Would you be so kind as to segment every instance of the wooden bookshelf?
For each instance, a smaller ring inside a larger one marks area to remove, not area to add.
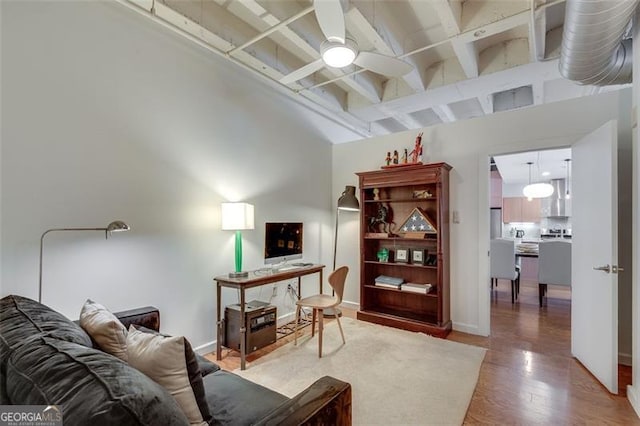
[[[452,167],[445,163],[409,166],[357,173],[359,177],[360,199],[362,203],[360,222],[361,251],[360,256],[361,279],[360,286],[360,310],[357,314],[358,319],[403,329],[427,333],[439,337],[446,337],[451,329],[449,291],[449,172]],[[432,284],[433,288],[428,294],[423,294],[375,286],[375,278],[384,275],[402,278],[406,282]],[[400,228],[417,209],[428,218],[435,230],[421,238],[407,238],[407,234]],[[378,214],[381,205],[387,210],[388,234],[386,228],[381,224],[370,225],[371,219]],[[387,249],[390,255],[388,261],[380,261],[377,254],[383,249]],[[408,254],[407,262],[397,258],[398,250],[406,250]],[[422,262],[413,258],[413,251],[422,251]],[[425,264],[427,258],[431,259],[432,264]]]

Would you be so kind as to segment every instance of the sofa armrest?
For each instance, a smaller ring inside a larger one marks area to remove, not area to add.
[[[329,376],[324,376],[300,393],[275,409],[265,418],[255,424],[259,425],[331,425],[342,426],[351,425],[351,385]]]
[[[147,306],[146,307],[138,308],[114,313],[115,316],[122,322],[127,330],[131,324],[139,325],[158,332],[160,328],[160,314],[158,308]]]

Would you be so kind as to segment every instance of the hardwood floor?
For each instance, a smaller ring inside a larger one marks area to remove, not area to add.
[[[449,340],[485,347],[487,351],[480,373],[479,379],[465,419],[465,424],[542,424],[549,425],[572,424],[601,424],[640,425],[640,420],[626,398],[626,385],[631,383],[631,368],[620,367],[619,381],[620,395],[612,395],[570,354],[570,293],[566,290],[549,286],[547,306],[540,309],[538,305],[537,284],[522,282],[519,302],[512,306],[510,298],[510,287],[507,281],[501,281],[492,293],[491,336],[486,338],[454,331],[448,336]],[[228,370],[239,368],[240,360],[239,353],[225,349],[222,361],[215,361],[215,354],[208,354],[209,358]],[[273,344],[248,356],[247,360],[251,362],[293,340],[293,336],[287,336]],[[355,311],[342,309],[344,316],[355,318]],[[304,333],[310,332],[310,328],[306,326]]]
[[[511,304],[509,283],[501,280],[491,299],[491,336],[486,338],[453,331],[449,336],[450,340],[481,346],[488,349],[480,373],[480,377],[466,416],[465,424],[640,424],[640,420],[626,398],[626,387],[631,381],[631,367],[621,367],[619,377],[620,395],[612,395],[577,361],[570,354],[570,329],[571,307],[569,290],[549,286],[547,306],[539,309],[537,284],[522,282],[519,303]]]

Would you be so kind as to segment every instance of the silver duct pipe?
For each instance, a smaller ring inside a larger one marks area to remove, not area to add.
[[[622,40],[640,0],[567,0],[566,6],[561,55],[559,63],[559,70],[562,76],[581,84],[600,85],[623,84],[632,82],[632,46],[631,39]]]

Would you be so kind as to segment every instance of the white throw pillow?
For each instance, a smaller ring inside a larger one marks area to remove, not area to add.
[[[127,356],[126,329],[122,323],[105,307],[88,299],[83,306],[80,315],[80,325],[92,338],[104,352],[111,354],[126,362],[128,361]]]
[[[181,336],[170,337],[138,331],[133,325],[128,328],[127,343],[129,364],[149,377],[165,388],[176,400],[191,424],[197,424],[206,425],[198,406],[189,378],[185,356],[185,338]]]

